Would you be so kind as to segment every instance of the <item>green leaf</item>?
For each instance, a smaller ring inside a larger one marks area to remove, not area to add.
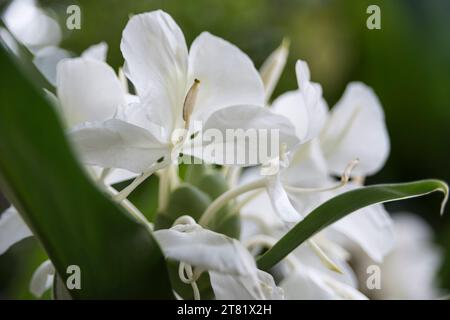
[[[387,202],[411,198],[428,194],[437,191],[443,192],[445,196],[442,206],[442,213],[448,197],[448,187],[446,183],[438,180],[423,180],[417,182],[394,184],[375,185],[361,188],[341,194],[327,201],[315,209],[285,235],[270,249],[263,254],[257,261],[258,267],[263,270],[268,270],[279,262],[291,252],[309,238],[326,227],[347,215],[357,210],[370,205]]]
[[[66,272],[68,265],[78,265],[81,270],[81,290],[69,291],[73,298],[125,298],[129,299],[156,298],[173,298],[165,261],[160,249],[148,229],[129,215],[125,210],[113,202],[92,183],[76,160],[66,140],[64,132],[56,113],[43,95],[40,89],[35,88],[18,70],[13,60],[0,45],[0,69],[2,73],[0,86],[0,186],[7,197],[18,209],[29,226],[40,241],[63,281],[69,276]]]

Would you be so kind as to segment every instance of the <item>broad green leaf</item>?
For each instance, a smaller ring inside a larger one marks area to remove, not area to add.
[[[81,290],[69,291],[73,298],[125,298],[129,299],[158,298],[173,298],[165,261],[161,251],[148,229],[129,215],[126,211],[110,200],[108,196],[95,187],[77,162],[68,144],[55,110],[45,99],[41,91],[33,86],[29,82],[18,70],[13,59],[0,47],[0,68],[2,75],[0,82],[0,186],[7,197],[18,209],[29,226],[40,241],[64,282],[68,276],[66,270],[69,265],[78,265],[81,269]]]
[[[370,205],[422,196],[437,191],[443,192],[445,197],[442,206],[442,213],[448,197],[448,187],[446,183],[438,180],[423,180],[417,182],[394,184],[375,185],[361,188],[344,193],[333,198],[324,203],[315,209],[300,222],[295,226],[270,249],[263,254],[257,261],[258,267],[263,270],[267,270],[274,266],[296,248],[309,238],[326,227],[347,215],[357,210]]]

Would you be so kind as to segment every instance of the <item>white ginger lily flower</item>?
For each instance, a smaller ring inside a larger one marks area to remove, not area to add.
[[[217,299],[283,299],[283,291],[277,287],[271,275],[257,269],[256,264],[253,257],[243,245],[238,241],[223,235],[203,228],[189,217],[183,216],[177,220],[171,229],[158,230],[153,233],[161,247],[165,256],[170,259],[180,261],[180,278],[193,286],[195,299],[200,299],[196,281],[203,271],[209,272],[212,287]],[[188,277],[184,280],[186,271]]]
[[[122,168],[138,173],[155,171],[155,167],[160,168],[174,160],[179,153],[190,154],[204,158],[193,145],[192,138],[196,133],[194,123],[199,120],[203,125],[203,130],[213,129],[223,132],[227,129],[278,129],[283,140],[290,145],[298,143],[293,134],[293,127],[286,118],[276,115],[264,108],[264,91],[262,82],[250,59],[236,47],[224,40],[205,32],[198,36],[192,44],[189,52],[182,32],[170,16],[161,10],[132,16],[124,31],[121,46],[126,63],[125,72],[134,85],[141,100],[139,104],[129,105],[121,110],[116,119],[91,123],[74,130],[72,135],[86,163],[103,167]],[[231,141],[208,142],[222,147]],[[222,164],[224,160],[207,158],[207,161]],[[245,163],[249,165],[257,163]]]
[[[284,290],[286,299],[365,299],[366,297],[357,290],[356,277],[347,262],[349,255],[344,249],[326,239],[326,232],[322,232],[314,237],[314,241],[318,243],[339,268],[342,273],[332,271],[324,265],[323,261],[308,243],[303,244],[287,256],[285,260],[275,267],[274,271],[280,281],[280,285]],[[241,210],[242,228],[241,237],[244,244],[248,247],[255,249],[263,247],[271,247],[289,229],[272,209],[269,197],[266,193],[261,193],[245,205]]]
[[[332,110],[319,136],[297,150],[291,158],[290,166],[282,174],[282,181],[296,209],[302,212],[309,212],[325,201],[343,192],[358,188],[358,183],[341,183],[327,192],[303,192],[304,186],[308,186],[319,189],[334,183],[331,175],[341,174],[353,159],[358,158],[358,165],[348,172],[345,180],[349,180],[350,176],[362,177],[373,174],[383,166],[389,152],[389,139],[384,120],[383,110],[373,91],[368,87],[360,83],[352,83],[347,88],[342,98]],[[380,262],[387,253],[392,249],[394,232],[391,219],[382,205],[374,205],[357,211],[333,224],[331,228],[347,238],[357,243],[374,260]]]

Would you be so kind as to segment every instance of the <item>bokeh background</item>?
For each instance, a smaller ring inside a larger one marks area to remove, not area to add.
[[[64,27],[67,5],[78,4],[82,9],[82,29],[70,31],[64,28],[64,40],[60,46],[79,54],[90,45],[103,41],[109,44],[108,61],[116,69],[124,63],[119,46],[122,31],[130,14],[159,9],[169,12],[181,27],[189,44],[201,32],[205,30],[231,41],[248,54],[258,67],[285,36],[291,40],[290,57],[274,96],[284,91],[296,88],[294,65],[299,57],[309,63],[313,80],[322,84],[330,107],[338,100],[349,81],[362,81],[373,87],[383,104],[392,145],[391,154],[385,167],[379,174],[368,179],[368,183],[408,181],[425,178],[440,178],[450,182],[450,0],[388,0],[384,1],[348,0],[219,0],[134,0],[130,1],[116,0],[41,0],[40,4],[51,11]],[[28,292],[28,284],[33,272],[45,257],[36,240],[28,239],[16,245],[0,258],[0,298],[33,298]],[[408,211],[421,216],[432,226],[436,233],[435,241],[442,247],[445,257],[439,276],[440,285],[450,290],[450,209],[443,217],[439,216],[440,194],[388,205],[390,212]],[[367,6],[375,4],[381,8],[381,30],[370,30],[366,28]],[[0,209],[6,208],[8,202],[0,196]],[[0,1],[2,7],[8,1]]]

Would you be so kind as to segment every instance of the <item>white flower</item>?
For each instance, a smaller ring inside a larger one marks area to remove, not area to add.
[[[383,110],[373,91],[368,87],[360,83],[353,83],[348,86],[342,98],[328,115],[326,104],[322,98],[320,85],[309,82],[309,70],[304,62],[298,61],[296,68],[299,87],[298,91],[284,94],[274,101],[274,110],[293,119],[296,126],[297,136],[304,140],[313,139],[308,143],[300,146],[289,156],[290,162],[273,178],[268,192],[275,210],[288,222],[295,217],[294,212],[298,212],[297,221],[305,214],[311,211],[325,201],[341,193],[359,187],[355,184],[345,182],[353,176],[365,176],[375,173],[383,166],[389,152],[389,139],[384,120]],[[333,224],[332,228],[358,244],[376,261],[381,261],[393,246],[393,229],[390,217],[381,204],[357,211]],[[333,188],[335,183],[331,175],[343,175],[343,181]],[[357,167],[351,160],[359,159]],[[309,119],[307,127],[303,119]],[[285,213],[290,213],[287,219]]]
[[[280,279],[280,285],[284,290],[286,299],[363,299],[367,298],[356,289],[357,285],[356,278],[346,261],[350,256],[339,246],[326,239],[324,231],[319,234],[313,240],[326,250],[326,253],[340,269],[342,273],[338,273],[327,268],[315,250],[307,243],[301,245],[291,253],[279,264],[273,269]],[[261,193],[241,209],[242,227],[241,236],[243,243],[256,248],[258,244],[271,247],[289,229],[277,215],[271,207],[269,198],[266,193]]]
[[[178,224],[170,229],[154,231],[154,235],[161,247],[166,257],[194,267],[201,271],[205,270],[209,272],[212,287],[217,299],[281,299],[283,295],[281,290],[276,286],[271,275],[257,269],[254,258],[240,242],[226,236],[203,228],[194,222],[186,224]],[[195,285],[195,277],[191,283]]]
[[[292,126],[286,118],[275,115],[264,107],[264,89],[259,75],[250,59],[236,47],[222,39],[205,32],[196,38],[188,51],[183,34],[171,17],[161,10],[132,16],[124,31],[121,46],[126,63],[125,72],[134,85],[140,99],[140,103],[128,105],[120,110],[116,119],[91,123],[74,130],[72,135],[86,163],[103,167],[123,168],[137,173],[153,170],[156,163],[174,161],[171,156],[179,153],[192,154],[202,158],[203,154],[198,154],[198,148],[193,148],[191,138],[195,133],[194,122],[201,121],[204,130],[211,128],[221,131],[231,128],[252,129],[264,128],[280,130],[281,139],[290,145],[296,144]],[[228,141],[213,141],[209,144],[218,143],[222,148]],[[220,164],[219,159],[205,159]]]

